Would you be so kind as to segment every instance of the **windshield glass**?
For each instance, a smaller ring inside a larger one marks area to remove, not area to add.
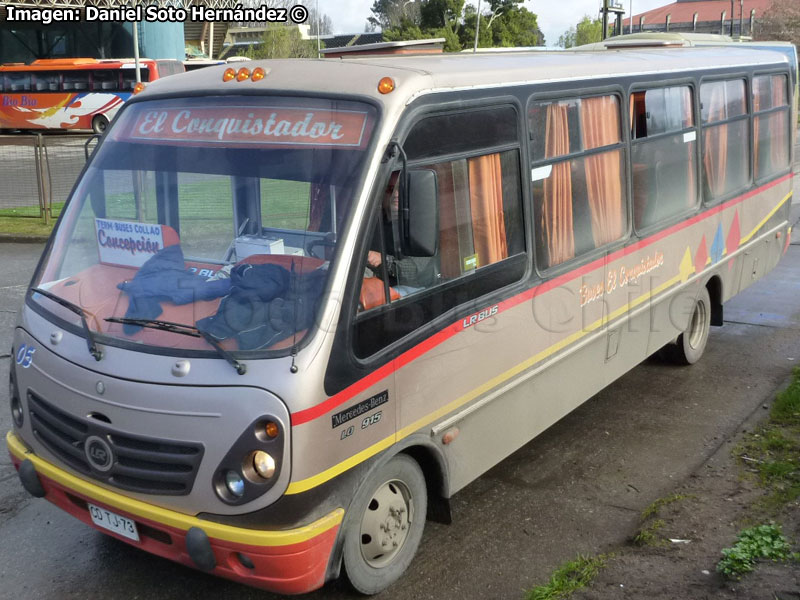
[[[159,320],[193,326],[209,334],[227,350],[282,350],[287,351],[311,329],[343,225],[347,218],[365,162],[366,151],[376,111],[366,104],[330,100],[265,97],[229,97],[160,100],[130,105],[107,136],[69,202],[50,251],[33,285],[82,308],[90,329],[118,341],[191,350],[212,350],[205,336],[194,336],[122,322],[118,319]],[[65,321],[79,325],[76,315],[36,292],[33,301]]]

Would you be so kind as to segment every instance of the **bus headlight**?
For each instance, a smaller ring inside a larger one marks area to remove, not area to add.
[[[225,484],[227,489],[234,498],[241,498],[245,492],[245,484],[244,479],[241,474],[233,470],[228,470],[225,474]]]
[[[286,445],[286,424],[272,416],[262,416],[249,425],[232,445],[223,459],[217,467],[213,480],[213,486],[218,497],[228,505],[241,505],[252,501],[265,494],[282,480],[281,475]]]
[[[266,452],[262,451],[257,451],[253,457],[253,465],[257,474],[264,479],[269,479],[274,476],[276,469],[276,463],[272,456]]]

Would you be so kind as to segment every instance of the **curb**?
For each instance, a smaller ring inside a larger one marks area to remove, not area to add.
[[[24,235],[0,233],[0,243],[46,243],[50,236],[32,235]]]

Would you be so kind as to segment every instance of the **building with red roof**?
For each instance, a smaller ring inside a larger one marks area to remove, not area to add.
[[[730,0],[677,0],[676,2],[633,16],[633,32],[670,31],[727,34],[750,36],[756,21],[777,1],[787,0],[733,0],[733,4]],[[624,20],[624,32],[628,34],[631,18]],[[733,15],[730,13],[733,6]]]

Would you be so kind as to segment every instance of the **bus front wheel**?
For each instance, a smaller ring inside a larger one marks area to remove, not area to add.
[[[711,320],[711,304],[708,289],[703,287],[697,299],[687,329],[680,335],[674,344],[669,344],[662,349],[662,355],[667,359],[677,364],[688,365],[696,363],[701,357],[704,352],[708,339]]]
[[[103,115],[98,115],[93,118],[92,123],[92,128],[95,134],[103,134],[109,125],[109,121],[107,117]]]
[[[427,492],[425,478],[418,464],[408,455],[398,454],[366,479],[348,512],[344,533],[343,558],[345,571],[350,582],[357,591],[369,595],[378,593],[399,579],[412,561],[421,540],[426,518],[427,502]]]

